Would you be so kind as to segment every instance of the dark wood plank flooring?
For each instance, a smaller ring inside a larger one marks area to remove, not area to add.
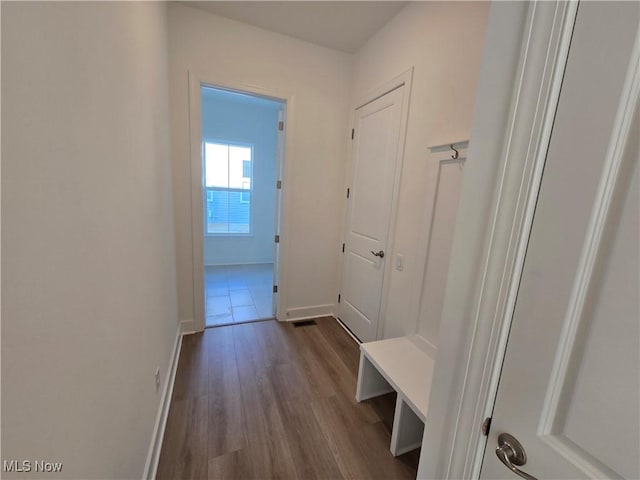
[[[273,321],[250,323],[208,329],[203,333],[184,337],[157,475],[157,479],[268,479],[272,478],[325,479],[408,479],[416,477],[419,450],[394,458],[389,450],[395,393],[358,404],[354,399],[359,359],[359,347],[333,318],[316,319],[316,325],[301,326]]]

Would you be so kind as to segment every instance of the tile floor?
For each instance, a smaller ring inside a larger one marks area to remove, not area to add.
[[[273,264],[257,264],[255,265],[212,266],[205,266],[205,318],[207,327],[224,325],[268,318],[272,318],[273,280]]]

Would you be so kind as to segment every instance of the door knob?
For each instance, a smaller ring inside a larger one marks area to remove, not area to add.
[[[517,468],[519,466],[525,465],[527,460],[525,450],[517,439],[508,433],[501,433],[498,437],[498,446],[496,449],[496,454],[501,462],[517,475],[528,480],[537,480],[537,478]]]
[[[375,256],[382,258],[384,258],[385,254],[383,250],[381,250],[378,252],[371,251],[371,253]]]

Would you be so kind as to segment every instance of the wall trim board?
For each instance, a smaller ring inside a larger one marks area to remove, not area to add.
[[[192,224],[191,239],[192,247],[193,303],[194,318],[192,331],[201,331],[205,329],[204,284],[204,264],[202,212],[201,145],[202,134],[201,117],[201,99],[200,86],[206,85],[211,87],[260,96],[279,101],[284,103],[286,122],[283,162],[281,166],[283,187],[281,191],[282,199],[281,208],[279,213],[281,225],[280,236],[279,277],[278,282],[279,290],[277,312],[285,311],[288,302],[287,293],[288,278],[290,226],[289,215],[292,203],[292,189],[287,187],[289,178],[293,178],[292,162],[286,160],[293,158],[293,139],[295,135],[295,96],[292,92],[267,89],[253,84],[236,81],[218,76],[205,75],[189,70],[188,74],[189,128],[189,143],[191,203],[191,216]]]
[[[293,308],[286,310],[284,321],[291,322],[302,320],[329,316],[334,317],[335,304],[326,304],[320,305]]]
[[[483,65],[471,138],[468,171],[473,172],[476,185],[464,180],[444,309],[448,322],[441,336],[430,401],[431,423],[424,435],[418,478],[478,478],[487,439],[481,432],[482,419],[491,415],[507,336],[525,252],[560,90],[577,10],[577,3],[492,4]],[[494,81],[496,70],[500,75],[499,82]],[[480,194],[482,188],[489,189],[485,195]],[[479,240],[470,246],[469,238]]]
[[[398,210],[398,201],[400,193],[400,186],[406,141],[414,67],[412,67],[376,88],[359,97],[358,101],[353,104],[350,113],[350,123],[353,127],[355,123],[355,113],[357,109],[400,87],[404,86],[400,124],[400,128],[395,167],[393,191],[391,202],[392,206],[390,214],[386,246],[386,251],[392,256],[393,252]],[[384,337],[387,301],[390,285],[390,276],[387,272],[393,267],[386,261],[381,292],[380,313],[376,336],[378,340]],[[352,185],[355,173],[355,166],[353,160],[353,142],[349,142],[347,156],[347,186]],[[342,232],[341,238],[345,241],[349,218],[349,206],[345,203]],[[343,289],[344,275],[344,257],[340,256],[340,281],[337,294]],[[335,310],[339,310],[338,305]]]
[[[177,330],[172,353],[160,401],[153,432],[151,438],[148,455],[142,477],[143,480],[151,480],[155,479],[161,451],[174,387],[177,368],[181,350],[182,340],[184,334],[179,326]]]
[[[438,171],[442,162],[459,162],[461,167],[466,162],[469,142],[466,140],[429,147],[428,162],[432,171],[426,190],[429,196],[424,211],[424,215],[421,223],[423,226],[420,233],[416,258],[416,264],[422,268],[417,268],[415,273],[413,301],[410,307],[410,318],[414,320],[414,333],[419,333],[420,315],[423,304],[423,294],[428,266],[429,251],[437,202],[440,176],[432,173]],[[458,152],[457,158],[453,158],[451,146],[455,147]],[[424,338],[435,351],[436,344]]]

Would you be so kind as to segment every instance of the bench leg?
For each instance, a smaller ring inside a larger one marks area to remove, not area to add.
[[[424,424],[421,419],[417,416],[405,401],[401,394],[398,392],[394,417],[390,450],[394,456],[398,456],[420,447],[423,438]]]
[[[360,360],[356,394],[356,399],[358,402],[394,391],[393,389],[389,384],[362,352],[360,354]]]

